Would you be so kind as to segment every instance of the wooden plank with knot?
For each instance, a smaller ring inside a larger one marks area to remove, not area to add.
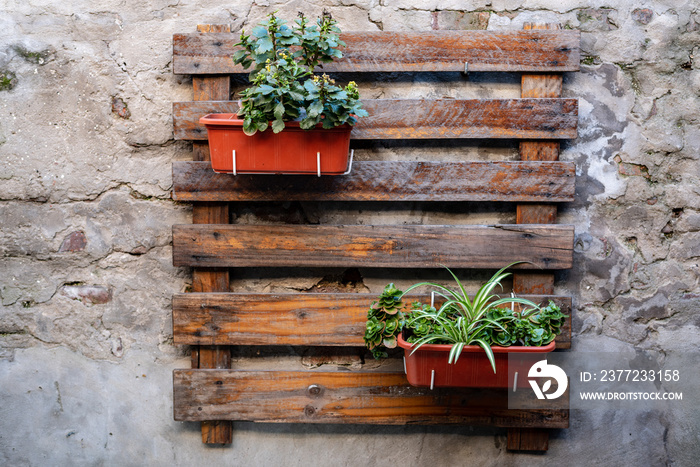
[[[559,98],[562,92],[563,78],[562,74],[523,74],[521,78],[521,98]],[[508,431],[507,444],[508,450],[540,451],[548,449],[549,431],[540,429],[520,429],[514,428]],[[546,272],[524,273],[513,274],[513,288],[516,293],[554,293],[554,275]],[[553,204],[527,204],[516,206],[516,223],[521,224],[537,223],[542,224],[556,224],[557,206]],[[534,161],[558,161],[560,146],[558,142],[550,141],[526,141],[520,143],[520,152],[521,160]],[[523,29],[531,31],[557,31],[561,29],[560,25],[555,23],[545,24],[526,23]]]
[[[189,293],[173,295],[173,335],[175,345],[296,345],[319,346],[364,346],[364,336],[368,308],[377,295],[362,293],[291,293],[287,294],[233,293]],[[544,306],[551,300],[558,304],[564,314],[569,315],[571,308],[571,297],[544,295],[518,295]],[[406,304],[416,301],[430,302],[428,287],[423,295],[412,294],[403,298]],[[569,344],[570,334],[564,331],[556,340],[558,347]],[[570,329],[571,322],[568,318],[563,330]],[[438,308],[444,302],[436,298],[435,303]]]
[[[534,409],[508,410],[508,389],[437,388],[433,389],[413,387],[409,385],[403,372],[303,371],[174,370],[174,418],[179,421],[196,421],[213,418],[224,420],[243,420],[260,422],[311,423],[352,423],[394,425],[417,424],[463,424],[505,427],[534,427],[567,428],[569,423],[569,410],[552,410]]]
[[[323,72],[463,72],[467,63],[469,72],[555,72],[578,71],[580,67],[580,32],[575,30],[559,31],[471,31],[373,32],[345,32],[341,36],[348,46],[340,49],[344,55],[342,59],[323,65]],[[248,72],[239,65],[234,64],[231,58],[236,49],[235,45],[239,40],[239,34],[174,34],[173,39],[173,69],[175,74],[204,74],[243,73]]]
[[[363,107],[370,115],[358,120],[352,131],[351,138],[356,140],[379,139],[466,139],[485,138],[508,139],[571,139],[577,137],[578,99],[439,99],[435,100],[413,99],[377,99],[362,101]],[[207,140],[207,129],[198,120],[208,113],[236,113],[239,107],[236,101],[196,101],[173,103],[173,123],[175,139],[194,140]]]
[[[193,77],[193,96],[194,100],[230,99],[230,79],[229,75],[217,76]],[[220,292],[229,290],[229,277],[228,270],[215,268],[194,268],[193,273],[193,291],[198,292]],[[192,368],[230,368],[231,359],[230,354],[230,349],[226,347],[209,346],[192,349]],[[193,206],[193,224],[217,224],[228,223],[229,215],[227,203],[198,203]],[[202,421],[201,428],[202,442],[209,444],[228,444],[232,442],[232,425],[230,421],[210,420]],[[193,146],[193,160],[198,161],[210,161],[208,143],[204,141],[194,141]],[[197,30],[201,33],[213,34],[218,33],[230,33],[230,25],[198,25]]]
[[[340,177],[295,176],[273,175],[265,176],[220,174],[213,172],[209,163],[201,162],[175,161],[173,165],[173,199],[180,201],[493,201],[516,202],[573,202],[574,193],[575,165],[570,162],[521,162],[517,161],[471,162],[356,161],[350,174]]]
[[[567,269],[571,267],[573,259],[573,226],[502,225],[488,226],[465,225],[239,225],[173,225],[173,265],[178,266],[211,267],[370,267],[404,268],[419,267],[438,268],[444,265],[454,268],[490,268],[501,267],[516,261],[524,261],[515,268]]]

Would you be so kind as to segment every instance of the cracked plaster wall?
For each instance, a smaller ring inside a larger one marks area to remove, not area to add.
[[[572,413],[571,429],[554,433],[546,456],[516,455],[505,451],[505,432],[488,428],[360,427],[235,424],[234,446],[216,450],[200,444],[198,424],[172,422],[171,369],[188,367],[187,349],[172,346],[170,297],[191,285],[190,271],[171,264],[171,224],[191,222],[191,207],[171,201],[170,161],[191,158],[189,145],[172,138],[171,102],[191,100],[191,79],[171,74],[171,34],[194,30],[197,23],[231,24],[234,31],[250,26],[275,9],[288,18],[301,9],[313,15],[328,7],[345,30],[520,29],[524,22],[555,22],[582,31],[582,70],[565,76],[565,96],[580,98],[580,138],[564,144],[561,158],[577,163],[577,200],[560,210],[560,221],[576,225],[575,269],[558,274],[557,292],[574,296],[574,349],[622,349],[630,347],[697,352],[700,256],[700,70],[700,7],[685,1],[608,2],[577,0],[452,1],[378,0],[220,2],[103,0],[89,1],[3,0],[0,10],[0,394],[0,465],[188,465],[204,463],[248,465],[328,463],[334,465],[372,465],[401,459],[412,464],[456,465],[467,458],[484,465],[534,465],[579,459],[586,465],[693,465],[698,456],[699,413],[686,407],[661,412]],[[232,210],[233,223],[452,223],[513,222],[512,206],[402,204],[390,212],[387,205],[331,203],[289,203],[279,207],[241,206]],[[519,97],[519,77],[475,74],[465,81],[458,75],[388,75],[361,83],[363,97]],[[392,279],[404,285],[414,281],[377,270],[305,270],[291,277],[283,272],[257,269],[235,273],[231,285],[238,291],[352,290],[377,292]],[[439,145],[398,143],[358,145],[359,159],[516,159],[516,146],[455,142]],[[286,365],[319,366],[324,359],[292,353],[279,359]],[[359,365],[356,354],[333,362]],[[434,272],[419,272],[417,278],[433,278]],[[484,277],[464,270],[469,280]]]

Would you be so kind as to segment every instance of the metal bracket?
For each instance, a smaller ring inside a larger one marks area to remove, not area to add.
[[[236,176],[237,174],[236,150],[232,150],[232,175]],[[350,153],[350,157],[347,171],[341,175],[348,175],[352,169],[352,165],[354,157],[354,148]],[[317,152],[317,176],[321,178],[321,159],[320,152]]]
[[[353,161],[354,155],[354,149],[351,149],[350,156],[350,158],[347,171],[342,174],[343,175],[347,175],[351,172],[352,168]]]

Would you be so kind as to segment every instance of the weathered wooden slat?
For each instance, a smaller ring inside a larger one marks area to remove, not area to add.
[[[549,429],[545,428],[511,428],[508,430],[507,443],[507,449],[513,451],[547,451],[549,446]]]
[[[556,223],[557,211],[557,206],[552,204],[527,204],[516,206],[516,213],[517,223],[548,224],[552,224]],[[524,141],[519,144],[521,161],[545,161],[554,162],[558,160],[560,143],[548,141]],[[526,78],[533,88],[538,78],[544,80],[545,91],[546,90],[547,82],[559,80],[561,83],[561,77],[540,77],[529,75],[523,77],[523,86],[525,86]]]
[[[561,74],[556,75],[548,74],[523,74],[521,80],[521,97],[526,98],[557,98],[561,96],[563,79]],[[514,274],[514,289],[516,293],[527,294],[541,293],[550,295],[554,290],[554,276],[550,273],[529,272]],[[516,206],[516,223],[521,224],[555,224],[557,216],[557,205],[551,204],[520,204]],[[522,161],[557,161],[559,157],[559,143],[550,141],[522,141],[520,145],[520,155]],[[561,26],[555,23],[547,24],[536,24],[528,23],[523,26],[529,30],[559,30]],[[569,328],[566,332],[570,332]]]
[[[561,74],[523,74],[521,78],[521,98],[557,98],[561,96],[563,84],[563,78]],[[510,428],[507,434],[507,449],[512,450],[524,450],[528,451],[548,449],[549,431],[540,429]],[[557,206],[552,204],[529,204],[516,206],[516,223],[521,224],[535,223],[542,224],[556,224]],[[550,273],[532,273],[528,274],[515,274],[513,288],[517,293],[553,293],[554,287],[554,276]],[[520,143],[520,150],[521,160],[531,160],[554,161],[558,160],[560,146],[558,142],[546,141],[525,141]],[[524,30],[560,30],[560,25],[555,23],[545,24],[525,23]]]
[[[364,346],[363,339],[368,308],[372,301],[377,299],[376,294],[338,293],[262,294],[217,293],[189,293],[173,295],[173,335],[175,345],[298,345],[321,346]],[[563,313],[570,315],[571,298],[562,296],[522,295],[533,302],[545,304],[551,299],[561,307]],[[570,334],[565,332],[557,340],[558,346],[570,344]],[[405,303],[426,299],[425,295],[411,295],[404,298]],[[570,320],[564,328],[570,328]]]
[[[354,163],[352,172],[348,176],[336,177],[297,176],[268,176],[216,174],[207,162],[174,161],[173,166],[173,199],[180,201],[495,201],[518,202],[570,202],[574,196],[575,165],[570,162],[541,163],[503,161],[497,162],[463,162],[359,161]]]
[[[363,101],[363,106],[370,113],[368,117],[360,119],[353,130],[352,139],[421,139],[444,138],[518,138],[559,139],[577,138],[578,101],[574,99],[527,99],[459,100],[455,99],[433,100],[421,100],[401,99],[399,100],[373,100]]]
[[[511,139],[571,139],[577,137],[578,103],[577,99],[443,99],[433,100],[411,99],[378,99],[362,101],[369,116],[359,119],[351,134],[351,139],[463,139],[486,138]],[[174,139],[199,140],[207,139],[206,128],[198,122],[200,118],[209,113],[236,113],[239,105],[234,101],[194,101],[173,103]]]
[[[562,225],[544,226],[528,225],[464,226],[430,225],[375,226],[355,225],[173,225],[173,262],[175,266],[216,267],[374,267],[404,268],[411,267],[442,267],[487,268],[500,267],[515,261],[528,261],[518,267],[530,268],[563,269],[572,266],[574,233],[573,226]]]
[[[206,419],[239,420],[262,422],[323,423],[358,423],[396,425],[411,424],[456,424],[489,425],[504,427],[539,427],[568,428],[569,410],[508,410],[507,390],[479,390],[461,389],[457,390],[418,388],[408,385],[404,373],[348,372],[261,371],[219,370],[174,370],[174,419],[180,421],[197,421]]]
[[[193,100],[198,101],[206,101],[215,99],[224,100],[230,98],[230,76],[209,76],[193,76]],[[192,348],[192,368],[200,368],[219,369],[230,368],[231,358],[230,347],[210,347]],[[193,273],[193,291],[198,292],[221,292],[229,290],[229,277],[228,270],[194,268]],[[198,203],[193,206],[193,224],[215,224],[228,223],[229,215],[228,205],[224,203]],[[229,444],[232,440],[232,425],[230,421],[208,420],[201,423],[202,442],[208,444]],[[198,161],[210,161],[207,141],[194,141],[193,146],[193,160]],[[196,29],[201,33],[230,33],[230,25],[221,25],[199,24]]]
[[[347,32],[341,36],[348,46],[341,49],[345,57],[323,67],[324,72],[463,72],[468,63],[468,71],[549,72],[578,71],[580,66],[580,32],[575,30],[561,31],[471,31],[383,32]],[[244,69],[232,62],[231,58],[240,34],[174,34],[173,39],[173,69],[175,74],[198,74],[243,73]]]
[[[204,125],[199,124],[200,118],[210,113],[236,113],[239,108],[238,102],[234,101],[222,100],[224,101],[203,101],[175,102],[172,104],[173,114],[173,128],[174,138],[180,140],[207,140],[207,131]]]

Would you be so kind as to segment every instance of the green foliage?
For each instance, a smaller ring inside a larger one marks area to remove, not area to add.
[[[14,88],[17,83],[16,75],[12,72],[8,71],[0,71],[0,91],[8,91]]]
[[[374,313],[376,309],[383,310],[383,303],[389,303],[386,295],[399,303],[404,294],[420,287],[427,286],[435,289],[435,294],[445,299],[439,309],[417,302],[413,303],[399,322],[399,332],[392,330],[394,336],[403,329],[407,332],[407,341],[414,344],[413,353],[424,344],[453,344],[448,357],[448,363],[456,363],[465,345],[479,345],[485,352],[495,372],[495,362],[491,346],[509,346],[513,345],[540,346],[549,344],[559,333],[566,317],[553,301],[543,308],[529,300],[517,297],[501,298],[492,291],[510,274],[504,271],[514,263],[501,269],[479,288],[473,299],[469,298],[462,283],[449,269],[457,287],[453,289],[429,282],[415,284],[402,293],[396,290],[392,284],[386,288],[379,302],[374,302],[368,314],[367,332],[365,340],[376,359],[387,354],[381,350],[382,339],[378,337],[378,333],[384,337],[383,319],[388,313]],[[515,308],[513,304],[519,304],[523,311],[513,311],[508,306]]]
[[[240,93],[241,107],[238,113],[244,120],[244,132],[250,135],[267,129],[271,122],[272,131],[276,133],[285,128],[285,121],[299,120],[301,129],[310,129],[321,123],[324,128],[332,128],[347,123],[353,125],[358,117],[367,116],[366,110],[362,110],[356,83],[351,82],[345,87],[338,86],[328,75],[314,75],[313,69],[343,56],[338,47],[346,45],[339,38],[340,30],[332,16],[325,11],[312,25],[301,12],[292,27],[288,26],[286,22],[272,14],[248,35],[243,31],[236,45],[242,47],[232,57],[233,61],[247,69],[253,67],[249,77],[252,86]]]
[[[394,287],[394,283],[387,285],[377,301],[373,301],[369,309],[364,339],[366,345],[376,359],[382,358],[387,356],[385,348],[391,349],[397,347],[397,336],[402,331],[404,324],[404,312],[402,311],[404,307],[401,298],[402,292]]]

